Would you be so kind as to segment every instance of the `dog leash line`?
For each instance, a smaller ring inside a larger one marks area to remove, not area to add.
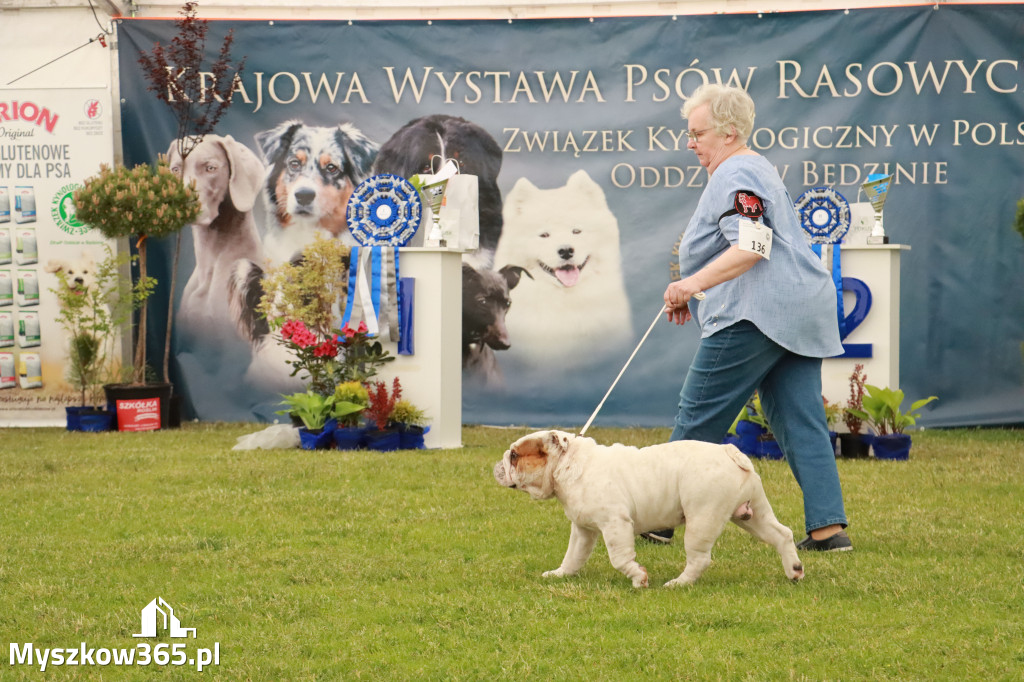
[[[661,316],[666,310],[668,304],[664,304],[661,308],[620,371],[604,396],[590,417],[582,428],[579,433],[580,437],[584,435],[600,411],[609,396],[625,372],[631,362],[654,328]],[[705,296],[704,292],[697,292],[692,297],[698,300],[704,300]]]

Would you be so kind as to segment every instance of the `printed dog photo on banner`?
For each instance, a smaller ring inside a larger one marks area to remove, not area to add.
[[[498,182],[502,161],[502,150],[493,136],[478,124],[461,117],[439,114],[432,114],[411,120],[397,131],[383,144],[373,166],[373,173],[391,173],[407,178],[415,174],[437,172],[442,159],[455,159],[461,173],[475,176],[478,182],[479,220],[479,247],[475,250],[464,254],[462,272],[463,300],[462,325],[462,359],[465,379],[472,383],[495,387],[504,385],[496,351],[507,351],[513,342],[505,325],[505,317],[510,305],[509,292],[518,282],[523,269],[515,265],[494,269],[494,254],[503,230],[502,197]],[[420,233],[412,243],[422,243],[423,237]]]
[[[296,390],[302,383],[291,374],[288,351],[277,342],[266,320],[256,311],[263,294],[263,279],[268,269],[280,264],[293,261],[318,234],[353,244],[346,218],[347,204],[354,188],[370,174],[370,168],[377,151],[377,144],[368,138],[352,122],[341,122],[333,126],[312,125],[293,119],[255,134],[256,152],[246,149],[246,167],[255,168],[253,161],[259,164],[260,173],[255,185],[255,196],[263,196],[263,211],[256,212],[260,222],[255,245],[246,217],[242,249],[236,242],[237,255],[231,261],[223,292],[228,301],[228,319],[250,348],[251,358],[244,372],[243,385],[269,395]]]
[[[96,287],[96,254],[84,249],[77,258],[55,258],[49,259],[44,267],[44,272],[58,276],[62,276],[69,289],[80,291]]]
[[[371,174],[371,168],[379,146],[370,140],[352,123],[344,122],[334,126],[313,126],[298,120],[289,120],[271,129],[260,132],[255,137],[259,152],[267,166],[264,193],[268,214],[264,237],[265,256],[273,264],[290,261],[319,231],[332,238],[339,238],[350,244],[355,243],[348,231],[346,211],[349,198],[357,185]]]
[[[373,173],[392,173],[408,179],[414,174],[431,173],[440,170],[439,163],[441,159],[455,159],[460,173],[478,177],[479,205],[479,249],[466,255],[465,260],[478,269],[492,267],[494,251],[502,233],[502,196],[497,182],[503,160],[501,148],[491,134],[478,124],[460,117],[440,114],[434,114],[411,120],[392,135],[381,147],[373,166]]]
[[[178,141],[172,142],[168,150],[170,168],[187,182],[194,182],[199,194],[202,211],[197,221],[191,225],[195,262],[195,266],[187,281],[178,306],[176,324],[182,333],[204,335],[233,333],[235,328],[231,318],[231,300],[228,293],[231,275],[238,261],[263,263],[262,245],[253,210],[263,182],[264,165],[254,152],[231,136],[207,135],[182,161]]]
[[[619,226],[601,187],[583,170],[576,170],[560,188],[540,189],[525,177],[518,179],[504,201],[504,229],[495,256],[496,267],[520,266],[524,275],[510,292],[511,305],[505,318],[512,345],[504,356],[533,371],[573,368],[591,364],[603,357],[622,352],[634,339],[630,305],[623,278]]]

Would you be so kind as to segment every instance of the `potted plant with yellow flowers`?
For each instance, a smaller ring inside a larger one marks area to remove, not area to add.
[[[399,431],[401,449],[421,449],[425,448],[424,435],[430,429],[427,425],[428,420],[424,411],[405,398],[400,398],[394,405],[391,416],[391,421]]]

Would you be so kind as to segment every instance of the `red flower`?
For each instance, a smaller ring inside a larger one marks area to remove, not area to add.
[[[317,344],[317,337],[303,325],[300,329],[296,329],[292,334],[291,341],[300,348],[305,348]]]
[[[333,339],[327,339],[316,347],[314,350],[314,357],[336,357],[338,353],[338,347]]]
[[[282,337],[287,340],[297,331],[305,331],[306,329],[304,323],[298,320],[290,320],[282,326],[281,331]]]

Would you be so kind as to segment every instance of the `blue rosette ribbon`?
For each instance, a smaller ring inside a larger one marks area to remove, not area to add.
[[[845,339],[848,333],[843,298],[843,280],[841,268],[841,241],[851,225],[849,204],[842,194],[830,187],[816,187],[807,190],[798,197],[793,205],[799,217],[801,225],[809,237],[812,248],[819,258],[828,259],[827,251],[831,246],[831,272],[837,296],[837,321],[841,339]]]

